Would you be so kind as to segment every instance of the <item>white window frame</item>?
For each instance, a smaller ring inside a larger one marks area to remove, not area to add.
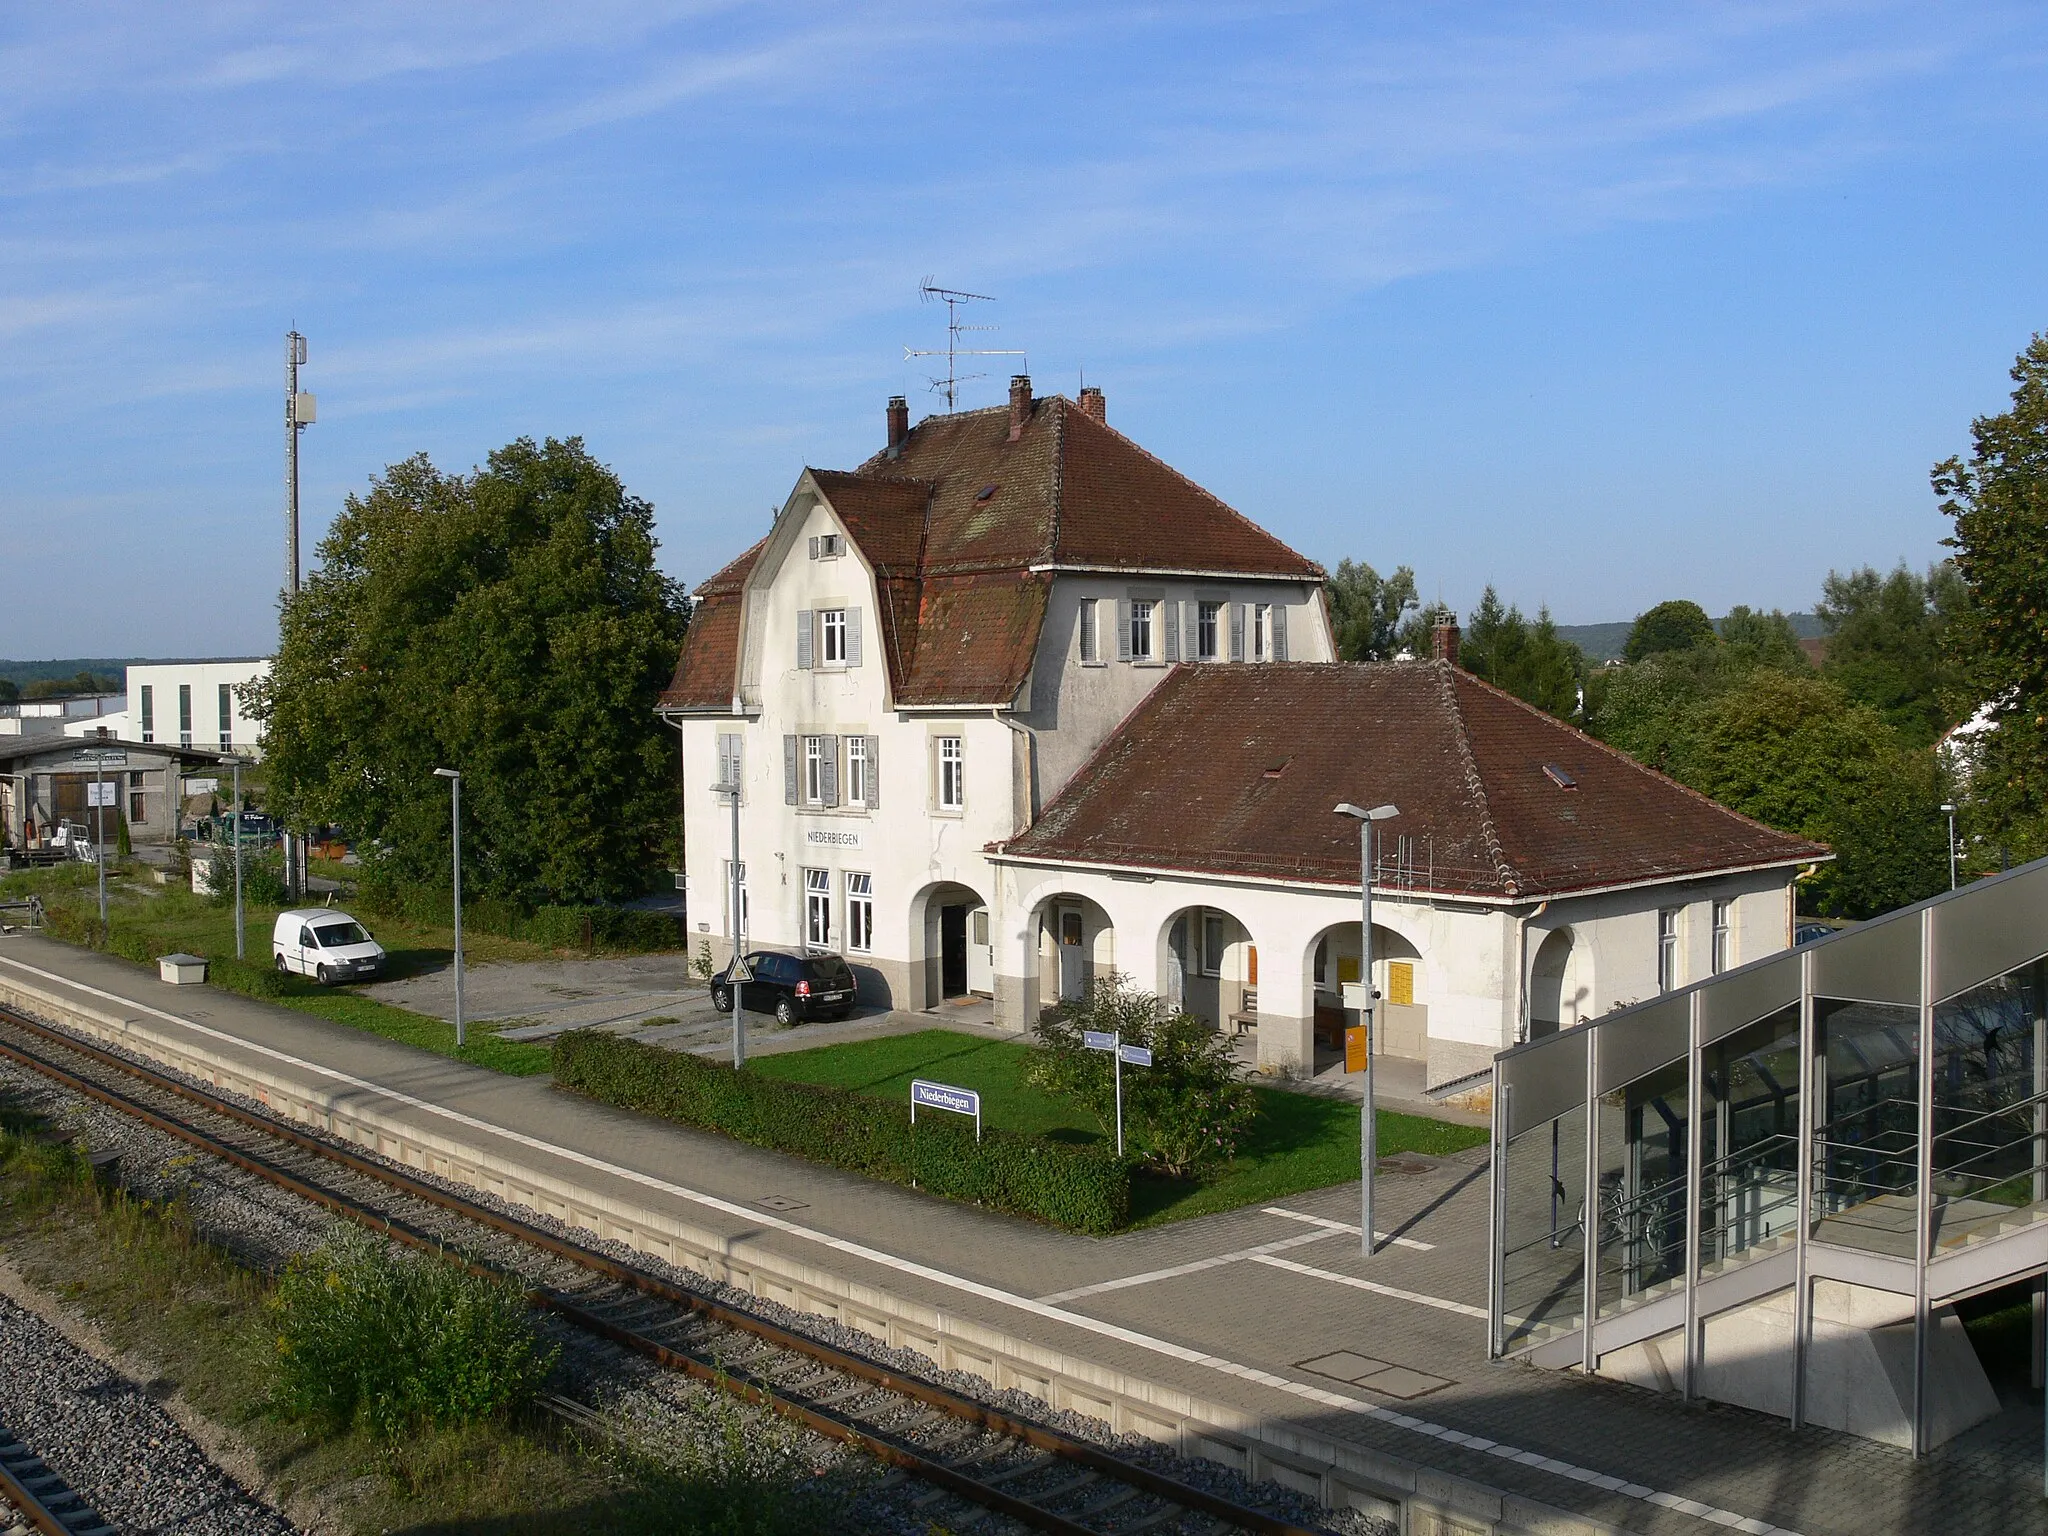
[[[802,803],[808,806],[821,807],[825,804],[824,789],[824,768],[825,738],[818,735],[807,735],[801,738],[802,762]]]
[[[806,948],[822,951],[832,948],[832,883],[829,869],[807,868],[802,869],[804,897],[804,940]]]
[[[850,952],[869,953],[873,951],[874,906],[871,874],[864,872],[849,872],[845,875],[846,899],[846,947]]]
[[[740,911],[739,933],[736,937],[733,930],[732,898],[734,875],[734,863],[729,859],[721,861],[721,919],[723,936],[741,943],[751,931],[750,916],[750,899],[747,881],[747,866],[744,860],[738,864]]]
[[[1657,912],[1657,969],[1658,989],[1660,994],[1668,993],[1680,986],[1679,969],[1679,937],[1682,908],[1663,908]]]
[[[844,608],[818,610],[819,643],[819,667],[845,667],[848,663],[847,636],[847,614]]]
[[[1733,899],[1715,899],[1712,904],[1712,942],[1711,973],[1717,975],[1733,968],[1734,959],[1733,944]]]
[[[1081,665],[1102,665],[1099,627],[1099,600],[1092,597],[1080,599],[1078,623],[1078,654]]]
[[[1220,600],[1199,600],[1197,606],[1197,651],[1194,659],[1203,662],[1212,662],[1221,659],[1225,603]]]
[[[964,812],[964,737],[954,735],[936,737],[935,760],[935,805],[939,811],[947,813]]]
[[[1221,977],[1230,942],[1225,914],[1204,908],[1200,913],[1201,933],[1201,947],[1199,961],[1200,974],[1210,977]]]
[[[845,737],[846,769],[844,802],[848,805],[863,808],[867,805],[870,767],[867,751],[867,738],[863,735],[849,735]]]
[[[1271,658],[1271,605],[1267,603],[1252,604],[1248,642],[1249,661],[1264,662]]]
[[[1134,663],[1146,663],[1154,661],[1157,655],[1155,640],[1157,610],[1160,606],[1154,599],[1132,599],[1129,605],[1130,620],[1129,637],[1130,660]]]

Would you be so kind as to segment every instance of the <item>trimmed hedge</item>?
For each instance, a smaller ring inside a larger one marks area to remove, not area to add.
[[[977,1144],[971,1126],[950,1115],[930,1114],[913,1127],[907,1106],[838,1088],[766,1078],[720,1063],[599,1032],[573,1031],[552,1043],[555,1084],[620,1107],[638,1110],[836,1167],[1093,1234],[1111,1232],[1129,1221],[1131,1168],[1106,1150],[988,1128]]]

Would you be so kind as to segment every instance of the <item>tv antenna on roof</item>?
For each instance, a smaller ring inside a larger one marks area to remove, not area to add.
[[[994,302],[991,296],[940,287],[929,276],[920,286],[921,302],[943,301],[948,307],[948,344],[944,350],[903,348],[905,359],[944,356],[948,363],[944,378],[927,375],[930,389],[946,397],[948,414],[955,411],[959,384],[987,376],[983,374],[958,375],[956,360],[960,357],[1027,356],[1021,349],[970,349],[959,346],[961,335],[972,332],[994,332],[997,326],[962,324],[959,317],[961,306],[971,302]]]

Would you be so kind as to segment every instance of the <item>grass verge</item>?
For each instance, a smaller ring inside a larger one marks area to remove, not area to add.
[[[1100,1143],[1103,1131],[1086,1113],[1025,1083],[1029,1047],[935,1028],[916,1033],[755,1058],[748,1069],[765,1076],[837,1087],[905,1103],[913,1076],[980,1091],[985,1123],[1061,1140]],[[1260,1110],[1254,1131],[1236,1159],[1199,1180],[1142,1176],[1132,1183],[1132,1227],[1153,1226],[1357,1180],[1360,1176],[1359,1111],[1353,1103],[1254,1086]],[[1376,1115],[1382,1156],[1408,1152],[1441,1155],[1481,1145],[1488,1134],[1481,1128],[1382,1110]]]
[[[31,1282],[91,1321],[112,1347],[147,1360],[163,1375],[152,1391],[175,1390],[200,1413],[234,1432],[256,1457],[276,1498],[309,1497],[345,1532],[475,1536],[675,1533],[679,1536],[797,1536],[843,1516],[830,1491],[787,1455],[763,1457],[718,1398],[701,1408],[714,1432],[687,1453],[586,1442],[542,1418],[500,1419],[453,1428],[427,1425],[393,1441],[362,1428],[329,1432],[283,1417],[273,1402],[277,1337],[269,1284],[197,1238],[180,1208],[152,1205],[98,1187],[76,1151],[39,1144],[36,1121],[0,1101],[0,1247]]]

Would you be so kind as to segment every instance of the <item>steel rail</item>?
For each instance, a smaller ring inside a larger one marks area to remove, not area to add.
[[[0,1022],[407,1195],[775,1347],[814,1359],[837,1372],[1064,1460],[1180,1507],[1265,1536],[1319,1536],[1310,1530],[1117,1456],[1095,1444],[1025,1419],[763,1319],[334,1144],[1,1006]],[[986,1507],[1062,1536],[1096,1536],[1096,1532],[823,1408],[798,1402],[752,1374],[699,1359],[595,1315],[567,1296],[540,1288],[471,1255],[459,1255],[459,1263],[521,1284],[530,1301],[597,1335],[796,1421]],[[0,1038],[0,1055],[375,1232],[410,1246],[450,1254],[446,1240],[356,1204],[179,1120]]]
[[[4,1499],[38,1536],[92,1536],[112,1529],[33,1451],[9,1433],[0,1428],[0,1499]],[[21,1470],[24,1462],[41,1467],[45,1476],[34,1479],[45,1486],[32,1491]],[[68,1498],[79,1506],[68,1520],[51,1506]],[[9,1455],[9,1448],[18,1448],[21,1455]],[[56,1482],[55,1490],[46,1484]]]

